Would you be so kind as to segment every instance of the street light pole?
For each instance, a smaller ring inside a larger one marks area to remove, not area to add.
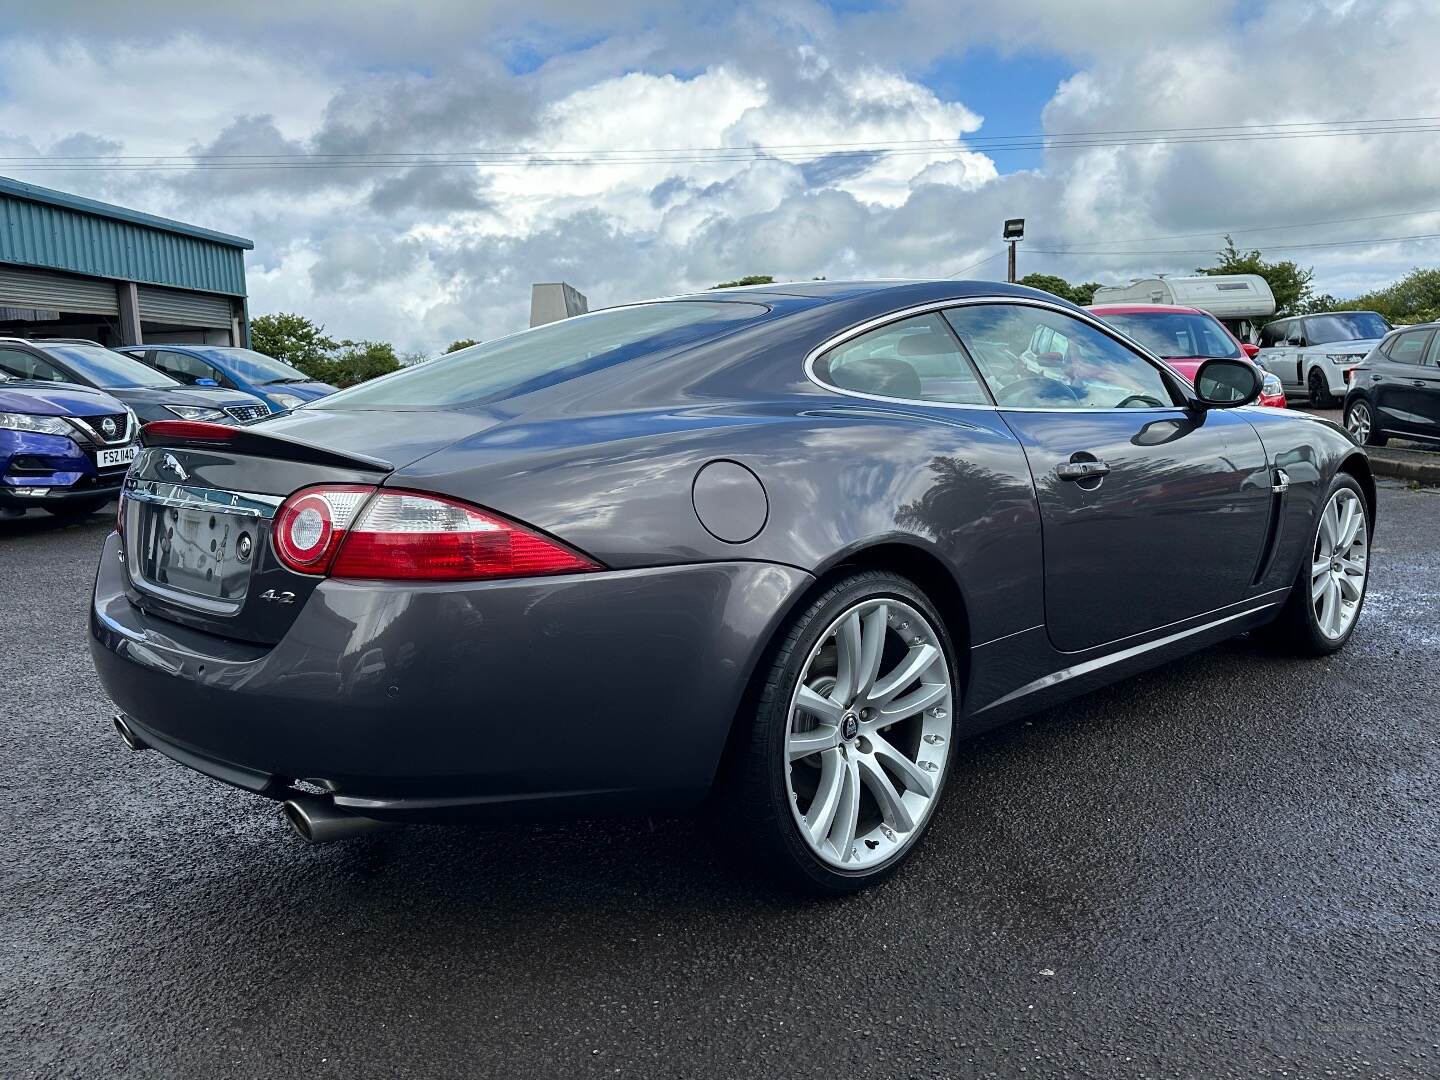
[[[1016,245],[1023,238],[1025,221],[1021,219],[1008,219],[1003,223],[1002,238],[1008,242],[1008,268],[1007,281],[1013,284],[1017,281],[1016,254]]]

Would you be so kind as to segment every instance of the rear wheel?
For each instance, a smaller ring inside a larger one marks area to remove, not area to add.
[[[1364,495],[1357,481],[1347,473],[1339,473],[1332,482],[1315,525],[1312,541],[1280,618],[1266,630],[1271,641],[1288,651],[1306,655],[1329,655],[1346,645],[1359,618],[1368,584],[1370,524]]]
[[[1363,399],[1358,399],[1351,404],[1345,416],[1345,427],[1361,446],[1384,446],[1388,440],[1387,436],[1376,427],[1374,415],[1369,403]]]
[[[911,855],[939,803],[950,763],[955,709],[959,698],[952,647],[939,616],[920,589],[904,578],[880,570],[854,574],[827,590],[795,618],[771,666],[734,781],[746,837],[767,865],[789,884],[826,895],[853,892],[886,877]]]
[[[1317,408],[1331,408],[1337,403],[1335,398],[1331,395],[1327,382],[1322,372],[1318,369],[1311,369],[1307,383],[1310,403]]]

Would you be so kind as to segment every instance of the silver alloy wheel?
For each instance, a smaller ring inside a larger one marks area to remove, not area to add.
[[[787,795],[794,820],[810,850],[825,863],[846,870],[867,870],[896,856],[918,837],[936,801],[949,753],[953,680],[938,631],[914,606],[901,600],[872,598],[851,606],[831,623],[809,654],[789,703],[785,771]]]
[[[1322,512],[1313,551],[1311,583],[1311,601],[1321,633],[1333,641],[1343,637],[1354,621],[1364,594],[1368,569],[1368,524],[1365,508],[1359,495],[1349,488],[1342,488],[1333,495]]]
[[[1360,445],[1367,445],[1372,424],[1369,408],[1363,401],[1358,401],[1352,406],[1346,421],[1346,428]]]

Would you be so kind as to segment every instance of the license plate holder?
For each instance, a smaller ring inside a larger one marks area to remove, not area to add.
[[[97,451],[97,468],[109,468],[123,465],[127,466],[133,462],[138,452],[138,445],[131,445],[115,448],[101,449]]]
[[[253,517],[223,513],[216,510],[141,503],[139,507],[143,524],[138,568],[145,583],[225,605],[238,605],[247,593],[251,570],[249,555],[255,540],[256,521]],[[242,545],[241,537],[249,537]]]

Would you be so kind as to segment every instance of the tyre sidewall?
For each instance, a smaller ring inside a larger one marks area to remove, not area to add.
[[[768,811],[765,821],[752,821],[751,828],[760,828],[762,841],[779,857],[777,869],[799,887],[830,894],[844,894],[869,886],[890,875],[914,855],[939,810],[955,755],[955,718],[961,698],[953,644],[944,621],[924,593],[907,579],[886,571],[862,571],[831,586],[796,617],[775,661],[757,710],[752,751],[763,771]],[[792,814],[786,780],[786,751],[792,695],[814,648],[834,620],[846,609],[864,600],[889,598],[902,601],[918,609],[937,631],[950,676],[952,691],[950,747],[929,812],[917,838],[885,862],[859,871],[844,871],[821,861],[801,836]]]
[[[1334,477],[1320,502],[1295,587],[1297,600],[1303,609],[1304,624],[1309,633],[1311,650],[1317,653],[1326,654],[1337,652],[1347,644],[1359,623],[1368,594],[1370,575],[1370,561],[1369,552],[1373,550],[1373,516],[1363,490],[1359,484],[1350,474],[1341,472]],[[1310,600],[1310,570],[1323,514],[1333,498],[1340,489],[1348,489],[1358,497],[1366,517],[1367,541],[1367,560],[1365,580],[1355,615],[1345,633],[1336,639],[1329,638],[1320,628],[1314,605]]]

